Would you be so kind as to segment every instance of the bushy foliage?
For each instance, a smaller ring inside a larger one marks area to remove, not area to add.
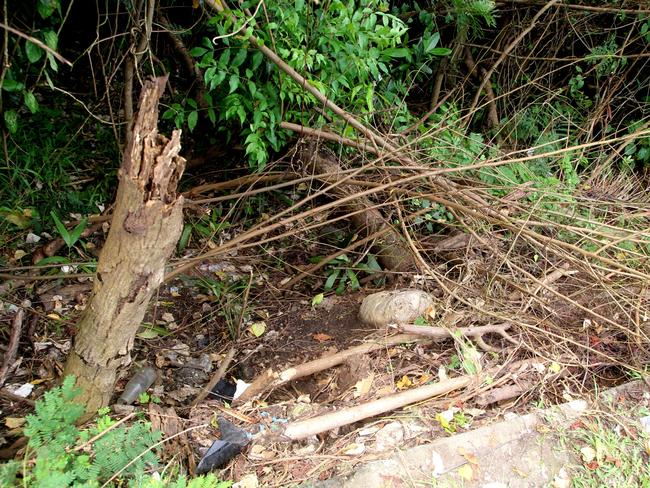
[[[46,393],[36,404],[35,413],[26,418],[25,434],[29,439],[25,462],[11,461],[0,466],[0,487],[15,486],[18,482],[25,487],[51,488],[74,487],[97,487],[115,476],[114,484],[109,486],[131,486],[155,488],[170,486],[180,488],[227,488],[231,483],[219,481],[212,475],[188,481],[183,477],[178,477],[174,480],[147,473],[157,470],[160,464],[154,447],[161,438],[161,433],[152,429],[149,423],[139,420],[129,426],[125,425],[108,429],[116,423],[105,412],[101,412],[95,423],[89,427],[82,429],[75,425],[84,413],[84,407],[74,401],[80,391],[75,386],[74,376],[65,377],[62,385]]]
[[[389,11],[387,3],[379,0],[362,2],[334,0],[325,8],[300,0],[280,0],[264,5],[270,22],[250,22],[242,9],[215,15],[207,24],[214,37],[206,37],[191,52],[204,72],[204,79],[207,89],[208,117],[218,128],[230,134],[233,129],[241,129],[251,166],[261,170],[268,160],[270,151],[278,151],[287,142],[289,134],[278,126],[283,121],[320,127],[332,120],[331,114],[311,95],[281,72],[260,52],[251,48],[249,38],[252,33],[263,43],[273,47],[277,54],[331,100],[372,125],[398,128],[411,121],[405,100],[413,75],[409,66],[416,61],[423,72],[435,57],[448,55],[451,50],[439,47],[440,37],[431,22],[416,42],[409,42],[407,24]],[[185,108],[177,102],[162,115],[179,125],[186,122],[192,130],[198,121],[197,101],[190,100]],[[244,2],[244,6],[254,8],[257,3]],[[339,131],[345,135],[350,130],[340,126]],[[231,35],[243,28],[240,35]]]

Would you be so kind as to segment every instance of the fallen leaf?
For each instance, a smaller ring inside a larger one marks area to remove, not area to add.
[[[319,293],[312,298],[311,304],[312,308],[313,308],[319,305],[323,302],[324,298],[324,294],[323,293]]]
[[[5,420],[5,424],[7,428],[12,429],[18,428],[25,424],[25,418],[21,417],[20,418],[14,417],[6,417]]]
[[[512,470],[514,472],[520,477],[523,478],[527,478],[529,474],[521,470],[516,467],[513,467]]]
[[[246,474],[240,478],[240,479],[237,483],[238,488],[259,488],[259,480],[255,474]]]
[[[249,330],[255,337],[259,337],[265,333],[266,329],[266,324],[263,320],[259,322],[255,322],[250,325]]]
[[[344,448],[342,451],[343,454],[349,456],[357,456],[363,454],[365,451],[365,444],[361,443],[352,443]]]
[[[588,469],[593,470],[595,470],[599,468],[599,464],[598,461],[595,460],[588,463],[585,465]]]
[[[52,313],[51,313],[47,315],[47,317],[53,320],[61,320],[61,318],[58,314]]]
[[[439,381],[446,381],[448,378],[447,371],[446,373],[446,368],[442,365],[440,365],[438,371],[438,377]]]
[[[430,381],[432,377],[431,375],[427,374],[423,374],[419,376],[415,382],[416,385],[422,385]]]
[[[472,467],[469,463],[462,466],[458,469],[458,474],[463,480],[467,481],[471,481],[475,472],[474,471]]]
[[[25,251],[21,249],[17,249],[14,254],[14,255],[13,259],[17,261],[18,260],[19,260],[27,254]]]
[[[170,323],[175,321],[174,315],[168,312],[164,312],[166,313],[163,313],[161,319],[165,322]]]
[[[413,384],[412,382],[407,375],[404,375],[401,379],[397,381],[396,385],[397,389],[402,390],[406,389],[412,386]]]
[[[355,389],[353,397],[357,398],[362,397],[368,394],[371,388],[374,378],[374,374],[371,373],[369,376],[356,382],[354,386]]]
[[[322,333],[317,333],[312,335],[313,339],[320,343],[332,340],[332,336]]]
[[[136,334],[138,338],[147,340],[148,339],[152,339],[156,338],[160,335],[159,334],[155,329],[151,328],[146,328]]]

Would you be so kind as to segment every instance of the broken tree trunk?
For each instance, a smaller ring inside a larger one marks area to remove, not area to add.
[[[119,184],[111,228],[99,259],[92,295],[78,325],[78,330],[64,373],[77,376],[77,385],[84,390],[80,398],[89,413],[108,404],[112,395],[118,367],[129,362],[136,332],[141,323],[152,295],[163,280],[165,264],[173,251],[182,229],[182,215],[183,197],[176,193],[177,186],[186,162],[180,155],[180,131],[174,131],[170,140],[157,132],[158,103],[165,86],[167,77],[162,77],[146,82],[141,93],[139,109],[119,173]]]
[[[414,258],[407,244],[398,231],[397,232],[367,197],[360,197],[347,203],[346,207],[351,215],[350,219],[354,225],[364,236],[373,234],[381,229],[389,227],[386,233],[376,239],[374,246],[378,258],[385,268],[392,271],[401,272],[417,269]],[[358,191],[357,187],[344,183],[345,175],[340,174],[342,169],[333,155],[328,155],[311,140],[299,150],[298,155],[306,170],[314,174],[326,174],[330,175],[322,181],[332,184],[340,181],[342,182],[327,191],[337,198],[344,198],[354,194]]]

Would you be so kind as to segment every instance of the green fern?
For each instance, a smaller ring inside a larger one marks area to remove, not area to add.
[[[28,438],[27,462],[21,463],[14,461],[0,465],[0,488],[15,486],[19,484],[27,488],[97,488],[117,473],[114,486],[192,488],[226,488],[230,486],[230,482],[223,482],[211,475],[187,481],[183,476],[165,479],[147,474],[158,467],[160,463],[153,447],[161,439],[161,432],[153,431],[149,422],[137,421],[129,426],[125,425],[106,431],[116,422],[103,411],[92,427],[81,430],[75,424],[85,412],[83,406],[73,401],[81,393],[75,386],[75,377],[67,377],[61,386],[46,393],[42,399],[36,402],[35,414],[27,416],[24,433]],[[100,438],[89,446],[88,440],[100,433]],[[76,450],[75,446],[84,444],[84,450]]]
[[[57,451],[64,450],[66,446],[74,445],[78,439],[79,431],[75,426],[75,422],[84,414],[83,406],[72,401],[79,395],[80,390],[75,387],[75,379],[72,375],[66,378],[61,386],[45,393],[43,399],[36,403],[35,414],[27,416],[24,434],[29,438],[29,447],[33,449],[38,450],[46,444],[48,449]]]

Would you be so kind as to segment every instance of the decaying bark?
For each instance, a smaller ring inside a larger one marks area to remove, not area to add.
[[[392,271],[407,271],[416,269],[415,261],[408,246],[397,230],[390,229],[375,241],[376,255],[385,268]],[[350,218],[355,227],[364,235],[370,235],[390,225],[379,210],[373,206],[372,202],[367,197],[361,197],[346,204],[348,211],[352,214]],[[315,174],[326,174],[333,175],[324,180],[328,183],[334,183],[345,177],[334,176],[341,172],[341,168],[336,160],[324,153],[314,144],[307,144],[299,151],[298,156],[304,165],[306,170]],[[344,198],[354,194],[358,191],[357,187],[341,183],[331,189],[331,194],[337,198]]]
[[[173,251],[182,229],[182,215],[183,197],[176,193],[177,186],[186,162],[180,155],[180,131],[174,131],[171,140],[157,133],[158,103],[166,82],[166,76],[146,82],[140,97],[140,106],[119,173],[119,184],[110,232],[100,256],[92,295],[78,325],[78,332],[64,372],[77,376],[77,385],[83,389],[81,400],[90,412],[108,404],[113,392],[117,367],[128,362],[135,336],[153,294],[163,279],[165,263]]]

